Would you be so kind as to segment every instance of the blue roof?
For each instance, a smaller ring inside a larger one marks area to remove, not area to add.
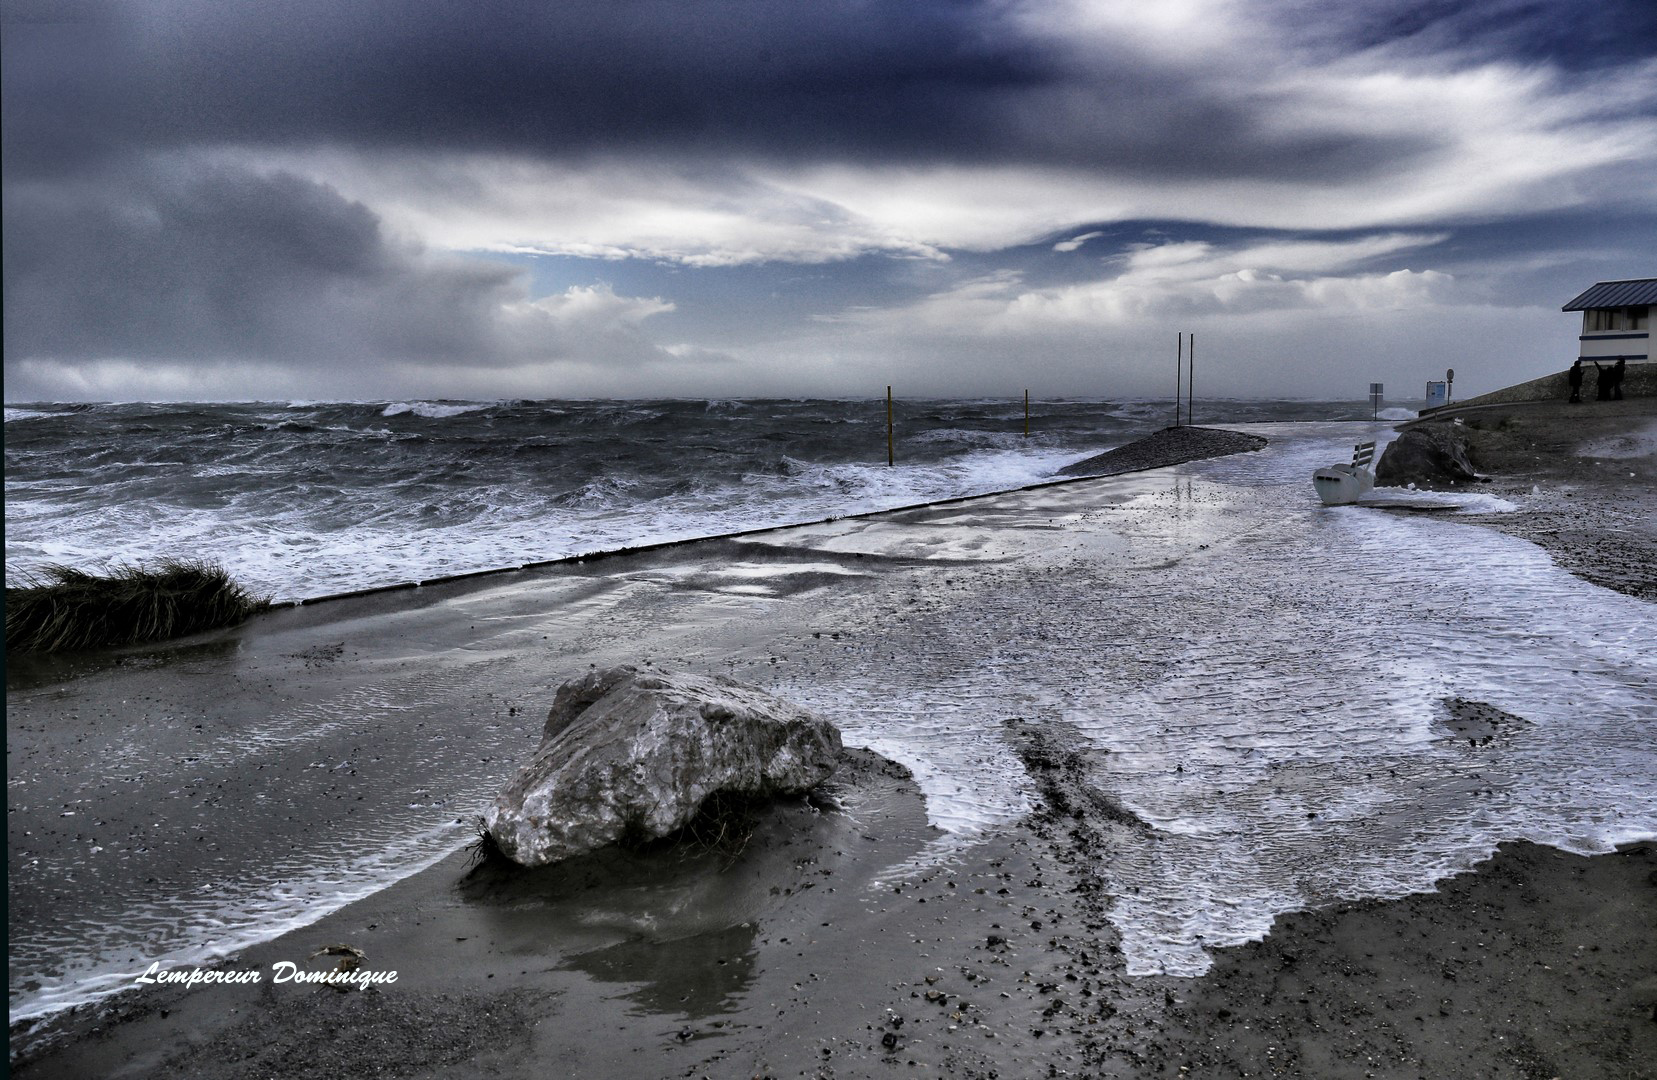
[[[1601,282],[1597,283],[1562,307],[1565,312],[1593,309],[1614,308],[1657,304],[1657,278],[1647,278]]]

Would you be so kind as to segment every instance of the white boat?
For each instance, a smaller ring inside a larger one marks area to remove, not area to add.
[[[1374,488],[1375,476],[1370,467],[1374,454],[1374,441],[1355,445],[1351,464],[1337,464],[1317,469],[1313,477],[1314,485],[1324,505],[1345,505],[1355,503],[1363,494]]]

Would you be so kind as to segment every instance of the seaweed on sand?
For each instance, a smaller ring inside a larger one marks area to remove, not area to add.
[[[472,820],[472,829],[476,838],[463,849],[468,853],[467,865],[468,869],[480,866],[505,865],[511,863],[510,858],[503,852],[482,816],[478,815]]]
[[[721,790],[710,794],[702,803],[695,817],[674,834],[654,842],[682,856],[712,853],[720,856],[726,869],[742,855],[757,828],[762,807],[771,800],[735,792]]]
[[[272,605],[269,597],[256,596],[238,585],[222,567],[208,561],[165,559],[151,567],[120,565],[104,576],[60,565],[45,566],[19,587],[6,587],[5,638],[8,651],[46,653],[153,642],[236,624]]]

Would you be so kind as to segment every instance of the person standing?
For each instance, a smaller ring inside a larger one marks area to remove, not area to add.
[[[1622,386],[1626,370],[1626,358],[1619,357],[1612,369],[1610,384],[1611,396],[1613,400],[1623,400]]]
[[[1569,403],[1581,403],[1580,391],[1583,379],[1582,361],[1579,357],[1570,368],[1567,375],[1570,392]]]

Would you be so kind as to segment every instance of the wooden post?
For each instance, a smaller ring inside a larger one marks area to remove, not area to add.
[[[1029,434],[1029,392],[1027,387],[1024,392],[1024,437],[1028,438]]]
[[[1193,331],[1189,336],[1189,343],[1187,353],[1189,368],[1187,383],[1187,399],[1186,420],[1187,424],[1194,424],[1193,402],[1194,394],[1194,370],[1195,336]]]
[[[1176,428],[1180,426],[1180,401],[1182,385],[1181,380],[1184,362],[1183,349],[1184,337],[1183,332],[1177,332],[1176,337],[1176,388],[1175,403],[1176,407],[1175,424]]]
[[[889,467],[893,466],[894,462],[893,412],[892,397],[892,387],[888,384],[887,391],[887,417],[888,439],[888,463]]]

